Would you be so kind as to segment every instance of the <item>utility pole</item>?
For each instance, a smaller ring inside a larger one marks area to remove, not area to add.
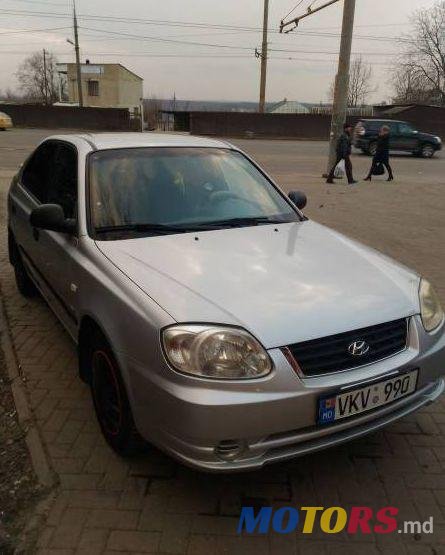
[[[262,49],[260,54],[261,62],[260,92],[259,109],[259,113],[264,113],[265,109],[266,90],[267,74],[268,48],[268,26],[269,4],[269,0],[264,0],[264,8],[263,31]]]
[[[335,83],[335,88],[330,138],[329,156],[327,173],[328,173],[336,161],[336,145],[339,137],[343,130],[342,128],[347,116],[349,84],[349,75],[355,11],[356,0],[344,0],[344,5],[342,30],[338,70]]]
[[[79,106],[83,108],[83,97],[81,75],[80,56],[79,52],[78,31],[77,17],[76,14],[75,0],[73,0],[73,13],[74,35],[74,43],[76,59],[77,84],[78,92],[78,98]]]
[[[44,91],[45,105],[48,105],[48,88],[47,75],[46,56],[46,51],[47,50],[43,49],[43,65]]]
[[[329,172],[336,160],[336,147],[338,139],[343,130],[341,129],[346,120],[348,103],[349,81],[350,62],[354,23],[356,0],[344,0],[343,17],[341,41],[337,75],[336,76],[330,139],[328,170]],[[301,20],[314,14],[340,1],[338,0],[328,0],[326,3],[315,9],[309,7],[306,14],[289,21],[281,21],[280,28],[280,32],[288,33],[297,28]],[[294,25],[294,27],[287,29],[287,27]]]

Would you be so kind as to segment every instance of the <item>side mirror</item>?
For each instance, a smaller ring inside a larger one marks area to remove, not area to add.
[[[44,204],[34,209],[33,210],[30,215],[30,222],[33,228],[42,229],[70,234],[74,234],[76,230],[76,222],[72,219],[66,219],[62,207],[57,204]]]
[[[301,210],[305,208],[307,204],[307,199],[306,194],[300,191],[291,191],[288,196],[289,196],[290,200],[297,206],[297,208]]]

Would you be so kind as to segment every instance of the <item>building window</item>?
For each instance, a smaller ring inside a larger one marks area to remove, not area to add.
[[[88,83],[88,95],[91,96],[99,96],[99,81],[95,80],[89,80]]]

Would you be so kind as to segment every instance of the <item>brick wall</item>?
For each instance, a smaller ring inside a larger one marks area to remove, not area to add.
[[[40,105],[0,104],[0,111],[8,114],[12,118],[14,126],[21,127],[60,128],[92,129],[101,130],[130,130],[130,115],[127,109],[111,108],[82,108],[70,106],[48,106]]]
[[[299,114],[269,114],[234,112],[190,112],[189,117],[190,122],[187,130],[196,135],[209,135],[225,137],[286,138],[294,139],[328,140],[330,131],[331,115]],[[418,106],[392,117],[411,123],[420,131],[436,134],[445,138],[445,108],[436,108],[424,106]],[[182,125],[189,122],[184,116],[185,112],[175,114],[175,120]],[[347,118],[354,126],[361,118],[355,116]],[[380,118],[388,118],[387,115],[382,114]]]

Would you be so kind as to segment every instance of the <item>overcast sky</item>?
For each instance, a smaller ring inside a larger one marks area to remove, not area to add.
[[[177,98],[203,100],[257,100],[259,84],[259,62],[254,55],[255,48],[260,47],[264,0],[77,0],[77,11],[79,15],[81,55],[93,62],[120,62],[143,77],[145,96],[171,98],[175,92]],[[326,101],[328,88],[335,74],[341,24],[342,1],[304,20],[297,31],[286,35],[276,33],[280,21],[300,0],[270,0],[269,43],[271,47],[268,77],[267,100],[276,101],[285,98],[313,102]],[[42,48],[54,52],[60,62],[74,61],[74,50],[65,40],[72,35],[70,18],[71,0],[0,0],[0,89],[17,86],[14,74],[18,66],[29,53]],[[377,101],[387,99],[391,96],[390,67],[395,61],[399,47],[395,39],[410,30],[409,17],[416,9],[433,6],[434,0],[357,0],[355,35],[353,48],[355,55],[362,54],[366,61],[373,64],[375,86],[379,88],[370,100]],[[302,15],[312,0],[303,0],[293,15]],[[110,18],[134,18],[135,21],[110,21]],[[315,0],[314,6],[323,4],[326,0]]]

